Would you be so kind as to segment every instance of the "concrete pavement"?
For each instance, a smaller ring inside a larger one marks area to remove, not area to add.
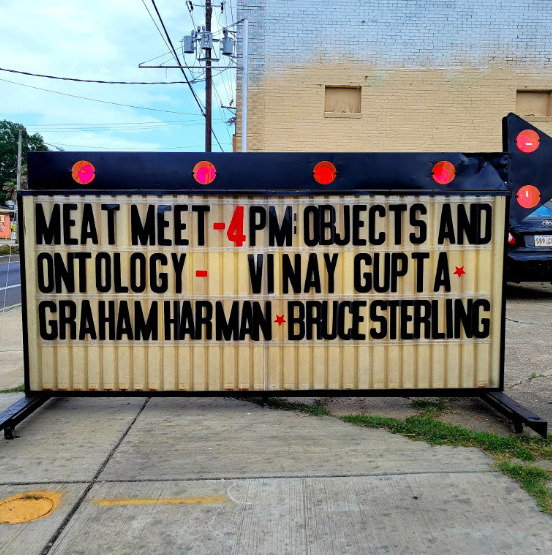
[[[3,310],[0,309],[0,390],[8,389],[19,386],[23,383],[24,377],[22,327],[21,311],[20,307]]]
[[[50,501],[48,516],[19,524],[0,524],[0,553],[28,555],[46,553],[328,553],[534,553],[552,551],[552,518],[540,512],[534,500],[510,479],[494,471],[491,459],[476,449],[431,446],[379,430],[357,428],[330,417],[319,417],[262,408],[247,402],[232,399],[138,398],[60,398],[51,400],[16,428],[20,438],[10,441],[0,439],[0,501],[22,495],[27,506]],[[508,304],[506,372],[508,392],[515,399],[518,392],[538,401],[539,407],[525,403],[550,421],[550,379],[552,357],[549,353],[552,287],[511,288]],[[20,309],[0,313],[0,390],[22,383]],[[491,410],[479,407],[475,410],[454,410],[448,417],[471,427],[491,425],[508,434],[507,424]],[[363,412],[382,412],[399,417],[409,414],[408,400],[365,400]],[[0,410],[8,408],[21,394],[1,394]],[[9,354],[16,352],[16,367],[5,363]]]
[[[552,519],[539,511],[534,501],[511,480],[493,471],[491,459],[476,449],[436,447],[381,431],[357,428],[330,417],[317,417],[266,409],[240,400],[158,398],[150,400],[55,399],[19,427],[22,438],[3,442],[0,449],[0,499],[19,494],[61,496],[59,503],[49,516],[24,524],[0,525],[0,553],[7,553],[202,553],[483,553],[496,552],[521,553],[546,552],[552,549]],[[1,400],[5,406],[10,400],[5,396]]]

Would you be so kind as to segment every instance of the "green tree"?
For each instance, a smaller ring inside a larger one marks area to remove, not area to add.
[[[19,124],[5,120],[0,121],[0,204],[4,204],[6,200],[14,199],[15,194],[17,175],[17,164]],[[22,141],[22,161],[21,184],[22,188],[26,188],[26,179],[27,173],[26,163],[27,153],[33,151],[49,151],[40,134],[29,135],[23,126]]]

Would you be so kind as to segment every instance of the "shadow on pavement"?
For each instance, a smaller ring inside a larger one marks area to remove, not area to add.
[[[507,283],[505,290],[506,299],[532,299],[537,300],[548,299],[552,299],[552,285],[538,282],[540,283],[525,283],[521,284]]]

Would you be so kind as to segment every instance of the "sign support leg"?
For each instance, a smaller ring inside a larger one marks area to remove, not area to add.
[[[47,395],[26,395],[0,414],[0,431],[4,429],[4,435],[5,439],[15,439],[15,426],[26,418],[48,400],[51,397]]]
[[[524,424],[529,427],[546,439],[547,435],[547,422],[518,403],[502,392],[488,392],[481,394],[480,398],[506,417],[512,422],[516,433],[522,433]]]

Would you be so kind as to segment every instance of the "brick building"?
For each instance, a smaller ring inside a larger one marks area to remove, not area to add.
[[[373,1],[343,0],[238,0],[238,19],[247,18],[249,22],[249,94],[248,151],[501,151],[501,117],[512,111],[524,116],[535,125],[548,133],[552,133],[552,5],[547,0],[385,0]],[[241,77],[238,73],[237,146],[241,140]],[[241,41],[241,29],[239,25],[238,45]]]

